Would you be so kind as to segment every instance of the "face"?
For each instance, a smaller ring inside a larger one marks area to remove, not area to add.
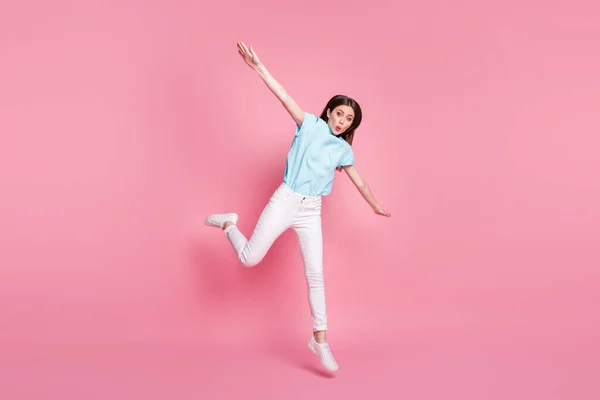
[[[335,135],[339,135],[345,132],[351,125],[354,118],[354,111],[351,106],[344,105],[340,105],[333,109],[327,111],[328,119],[328,124],[331,130]]]

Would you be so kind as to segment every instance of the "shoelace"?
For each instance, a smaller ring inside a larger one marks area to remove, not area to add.
[[[328,344],[320,345],[323,352],[323,358],[330,360],[335,360],[331,351]]]

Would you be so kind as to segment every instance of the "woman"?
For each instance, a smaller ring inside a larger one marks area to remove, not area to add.
[[[275,191],[263,211],[249,240],[237,229],[238,214],[232,213],[211,215],[205,220],[206,225],[221,228],[231,243],[241,263],[249,267],[259,263],[277,238],[290,227],[296,232],[304,264],[313,329],[313,334],[307,346],[318,356],[323,366],[332,373],[339,370],[326,339],[327,323],[323,271],[323,249],[321,219],[321,197],[330,194],[335,171],[343,169],[376,214],[388,217],[392,216],[380,206],[354,165],[354,156],[351,146],[354,134],[362,119],[361,109],[357,102],[346,96],[338,95],[329,100],[320,117],[303,111],[266,69],[253,49],[238,41],[238,52],[247,64],[258,74],[273,93],[281,102],[296,123],[296,133],[287,157],[283,181]]]

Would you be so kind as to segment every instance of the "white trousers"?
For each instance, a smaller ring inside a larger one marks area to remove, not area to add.
[[[304,264],[305,276],[308,288],[308,299],[312,317],[313,331],[327,330],[327,324],[323,269],[323,247],[321,217],[321,208],[322,204],[320,196],[304,196],[295,192],[283,182],[275,191],[263,211],[249,240],[245,237],[235,225],[230,225],[225,231],[240,262],[244,265],[249,267],[257,265],[264,257],[276,239],[290,227],[295,230]]]

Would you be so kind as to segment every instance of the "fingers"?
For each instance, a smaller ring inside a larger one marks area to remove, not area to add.
[[[378,214],[389,218],[390,216],[391,218],[391,214],[388,212],[384,210],[379,210],[375,212]]]
[[[238,51],[242,56],[246,56],[247,52],[244,43],[240,41],[237,42]]]
[[[238,50],[243,57],[249,57],[253,59],[257,59],[258,57],[252,46],[248,47],[243,41],[237,41],[237,44]]]
[[[244,42],[240,41],[238,41],[238,48],[245,54],[249,54],[250,52],[248,48]]]

